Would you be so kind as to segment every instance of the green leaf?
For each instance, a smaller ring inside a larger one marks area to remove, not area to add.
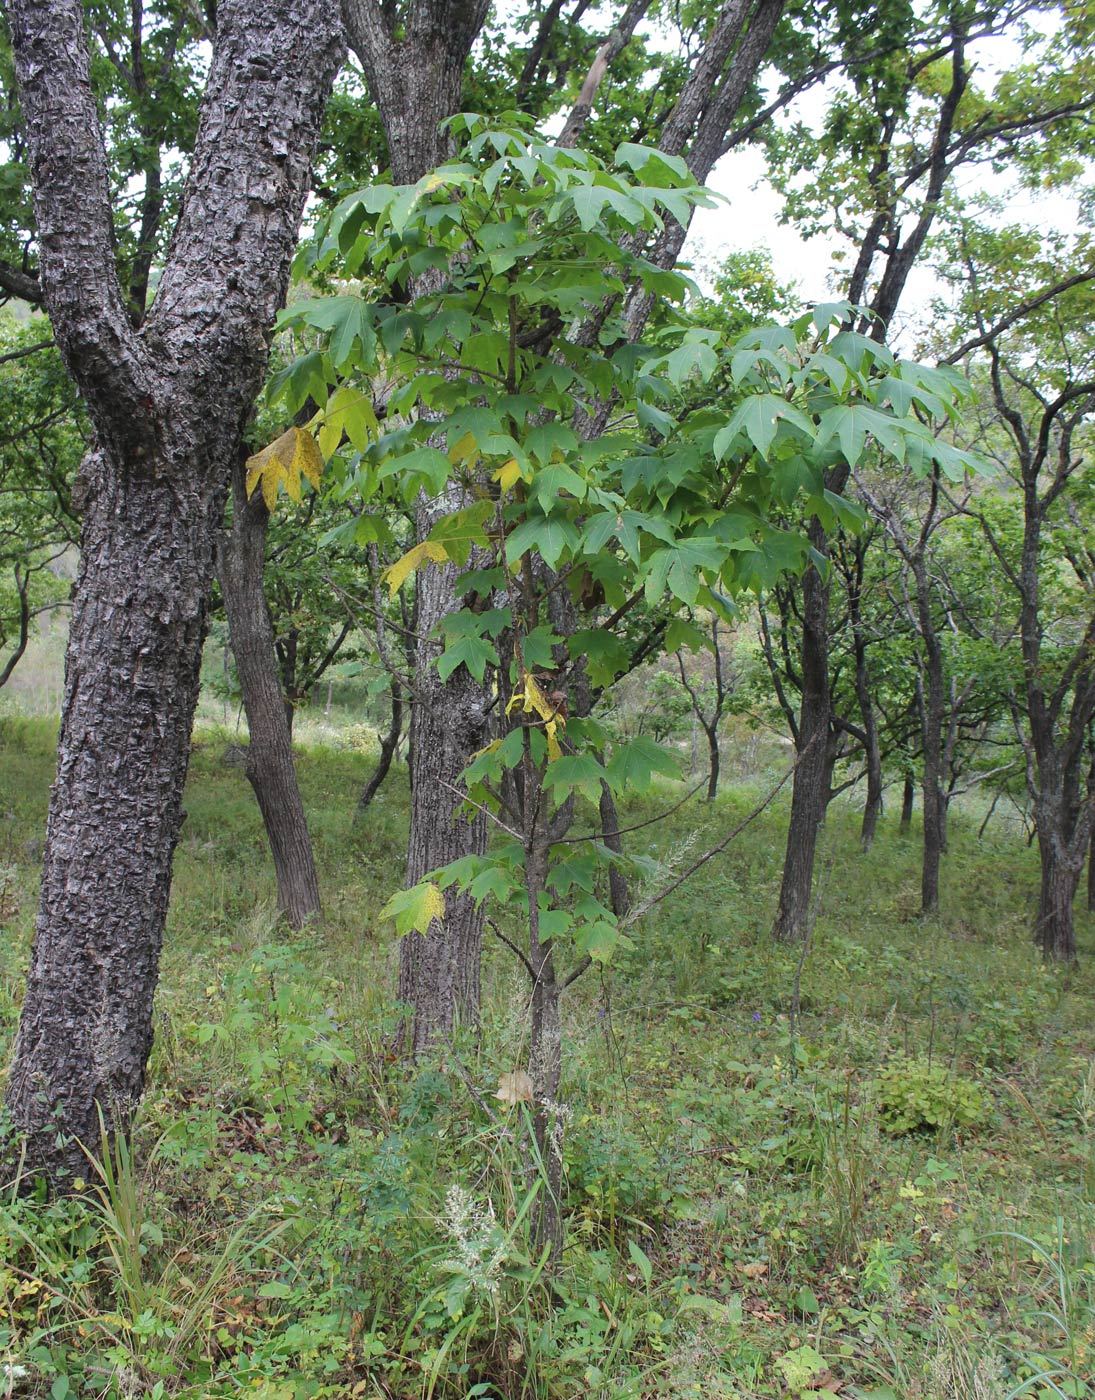
[[[581,629],[566,640],[572,659],[585,657],[591,682],[595,685],[610,685],[617,675],[626,669],[630,659],[630,652],[626,644],[612,633],[601,628]]]
[[[608,197],[606,189],[590,185],[577,188],[570,197],[582,230],[588,233],[596,226]]]
[[[680,777],[679,761],[649,737],[641,735],[618,746],[606,766],[612,788],[617,792],[628,786],[639,793],[648,790],[654,773],[673,778]]]
[[[528,550],[534,550],[543,558],[548,567],[554,569],[565,551],[578,549],[580,538],[576,525],[564,517],[550,516],[543,518],[534,518],[526,520],[511,533],[506,542],[506,561],[512,568]]]
[[[761,458],[766,458],[779,430],[781,422],[786,422],[800,433],[807,441],[813,441],[814,425],[807,416],[780,396],[773,394],[760,394],[749,396],[734,412],[726,426],[715,436],[713,447],[715,456],[721,461],[743,430]]]
[[[562,756],[549,764],[545,774],[544,784],[551,789],[557,806],[571,793],[579,794],[594,803],[600,802],[601,783],[606,779],[606,771],[591,754],[576,754]]]
[[[631,1260],[638,1268],[646,1286],[650,1286],[652,1280],[653,1268],[651,1261],[641,1248],[633,1240],[628,1241],[628,1250]]]
[[[442,681],[447,681],[460,665],[465,665],[474,678],[480,683],[484,680],[487,665],[499,665],[499,658],[494,645],[482,636],[467,634],[446,647],[437,661],[437,671]]]
[[[607,963],[615,950],[625,940],[617,926],[604,920],[598,920],[578,925],[575,934],[575,945],[580,954],[589,956],[594,962]]]

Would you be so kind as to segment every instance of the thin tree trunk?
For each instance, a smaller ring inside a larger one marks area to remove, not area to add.
[[[1095,914],[1095,831],[1094,829],[1089,844],[1089,850],[1087,870],[1087,911]]]
[[[877,723],[871,711],[871,723],[865,730],[868,741],[866,751],[867,773],[867,792],[861,825],[860,840],[863,851],[869,850],[877,833],[877,825],[883,809],[883,776]]]
[[[563,1238],[562,1209],[562,1125],[559,1116],[558,1096],[561,1079],[562,1049],[560,990],[556,977],[552,941],[541,937],[538,895],[545,887],[548,865],[547,843],[537,819],[526,853],[526,887],[529,898],[529,960],[533,975],[529,1071],[533,1086],[533,1126],[541,1176],[541,1191],[534,1208],[532,1225],[533,1245],[538,1252],[546,1246],[553,1264],[561,1257]],[[530,760],[526,765],[526,792],[536,777]]]
[[[915,785],[912,773],[906,772],[903,779],[902,804],[899,826],[899,833],[906,836],[911,828],[915,797]]]
[[[706,800],[710,802],[714,801],[717,795],[720,775],[720,751],[717,727],[712,725],[710,728],[704,727],[708,743],[709,755],[709,773]]]
[[[30,158],[45,299],[61,353],[87,404],[99,445],[83,466],[88,487],[67,657],[57,778],[52,790],[38,920],[7,1103],[15,1126],[26,1138],[26,1165],[63,1190],[88,1169],[82,1144],[97,1150],[101,1131],[124,1131],[142,1094],[152,1037],[152,1011],[198,686],[217,533],[242,431],[266,366],[265,329],[283,300],[315,140],[340,54],[340,26],[318,0],[283,0],[274,15],[253,0],[221,0],[201,119],[179,220],[153,306],[139,335],[132,328],[117,277],[109,179],[91,84],[82,8],[75,0],[11,0],[7,7]]]
[[[602,781],[599,810],[604,845],[615,855],[623,856],[623,848],[618,811],[610,787]],[[613,862],[609,867],[609,882],[610,906],[617,917],[622,919],[632,907],[627,876],[617,863]]]
[[[249,727],[246,774],[257,799],[272,854],[278,890],[278,907],[294,928],[300,928],[321,909],[318,879],[311,840],[293,761],[291,737],[275,654],[273,628],[263,588],[268,511],[260,491],[246,499],[242,461],[237,467],[233,484],[234,500],[231,532],[223,537],[218,552],[218,568],[229,626],[231,643]]]
[[[772,935],[778,942],[804,939],[808,923],[817,843],[830,799],[833,758],[830,737],[830,688],[827,649],[830,585],[811,564],[802,580],[803,626],[801,670],[802,683],[796,766],[779,904]],[[825,540],[819,525],[813,521],[810,532],[814,546],[824,548]]]
[[[403,706],[402,689],[398,681],[393,677],[390,684],[390,720],[389,727],[381,742],[381,747],[377,765],[362,793],[355,812],[355,821],[363,819],[371,803],[388,775],[402,734],[403,718]]]

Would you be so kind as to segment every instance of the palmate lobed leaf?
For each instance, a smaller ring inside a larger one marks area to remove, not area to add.
[[[319,488],[324,464],[322,452],[314,437],[302,428],[293,426],[258,453],[247,459],[245,485],[246,493],[249,499],[260,484],[264,501],[269,512],[273,513],[280,487],[284,486],[287,495],[298,504],[302,498],[302,479],[307,480],[315,490]]]

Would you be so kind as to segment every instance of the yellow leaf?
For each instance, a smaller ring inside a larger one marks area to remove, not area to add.
[[[535,711],[544,721],[551,721],[556,718],[556,708],[546,696],[532,675],[528,674],[526,678],[526,710]]]
[[[500,1075],[498,1089],[493,1097],[508,1105],[533,1101],[534,1089],[533,1081],[526,1071],[518,1070],[512,1073]]]
[[[301,501],[301,474],[318,490],[324,461],[319,447],[311,434],[294,425],[247,461],[246,490],[249,498],[260,483],[265,504],[272,514],[275,509],[279,486],[283,482],[287,492],[294,501]]]
[[[535,713],[544,720],[547,734],[549,753],[552,758],[559,757],[559,747],[555,737],[556,729],[560,726],[565,727],[566,718],[545,694],[531,673],[525,672],[524,677],[524,686],[522,690],[514,692],[507,706],[507,716],[520,707],[525,713]]]
[[[501,740],[494,740],[489,744],[472,754],[469,763],[473,762],[480,757],[493,752],[501,747]]]
[[[439,887],[431,882],[424,887],[422,906],[422,913],[427,922],[442,919],[445,914],[445,898]]]
[[[550,719],[546,724],[545,729],[549,762],[553,762],[561,757],[562,753],[556,734],[560,719]]]
[[[448,560],[447,551],[442,543],[427,540],[413,547],[383,573],[382,578],[393,597],[410,575],[414,572],[428,559],[440,564]]]
[[[511,490],[518,480],[522,480],[523,476],[520,467],[515,459],[511,458],[500,467],[494,474],[493,479],[498,481],[503,491]]]
[[[300,428],[293,428],[296,438],[289,471],[295,472],[298,485],[301,474],[317,491],[320,485],[324,462],[320,449],[314,437]]]
[[[450,450],[448,456],[451,463],[455,465],[468,462],[472,458],[478,456],[476,439],[472,433],[468,431]]]
[[[272,515],[275,509],[278,490],[278,481],[284,470],[279,464],[273,463],[262,472],[261,480],[262,494],[268,512]]]

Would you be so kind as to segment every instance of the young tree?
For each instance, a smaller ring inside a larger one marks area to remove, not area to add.
[[[1095,714],[1095,580],[1084,540],[1088,493],[1084,478],[1095,417],[1095,351],[1090,334],[1094,303],[1091,274],[1076,274],[1073,248],[1046,246],[1039,234],[967,229],[963,238],[963,267],[966,277],[965,309],[976,329],[955,357],[979,351],[986,359],[997,441],[1003,433],[1002,458],[1020,518],[1016,530],[1004,531],[976,501],[964,507],[980,522],[987,542],[1017,601],[1019,664],[1008,695],[1023,751],[1041,861],[1036,937],[1046,961],[1072,963],[1076,958],[1073,904],[1095,823],[1095,796],[1088,781],[1090,727]]]
[[[221,0],[186,189],[154,302],[137,331],[117,271],[107,159],[92,91],[83,13],[76,0],[13,0],[8,9],[34,194],[43,297],[65,362],[87,405],[97,442],[81,468],[85,497],[81,565],[74,598],[56,782],[52,794],[35,946],[6,1101],[27,1142],[27,1163],[61,1188],[85,1168],[81,1145],[99,1142],[100,1119],[109,1131],[123,1130],[142,1090],[152,1035],[152,1006],[186,771],[217,533],[243,430],[267,362],[265,331],[284,295],[313,149],[342,45],[337,16],[312,0],[281,0],[274,8],[247,0]]]
[[[849,70],[850,80],[829,105],[821,134],[799,121],[783,131],[768,129],[773,175],[786,194],[788,214],[808,230],[831,229],[848,240],[853,265],[841,291],[865,311],[858,328],[880,342],[888,338],[912,271],[924,256],[946,210],[957,172],[974,163],[1022,159],[1023,150],[1083,141],[1087,115],[1093,104],[1089,50],[1082,25],[1063,24],[1059,35],[1040,39],[1030,22],[1037,6],[993,3],[980,8],[939,3],[923,14],[893,10],[887,40]],[[800,666],[803,682],[797,727],[799,760],[795,778],[780,901],[773,932],[777,939],[801,938],[806,931],[818,833],[825,814],[831,681],[828,675],[830,588],[826,564],[805,573],[802,581]],[[986,91],[973,82],[980,44],[1013,32],[1025,16],[1027,56]],[[826,484],[831,491],[843,492],[848,464],[837,462]],[[826,558],[825,530],[812,524],[812,541],[821,562]]]

